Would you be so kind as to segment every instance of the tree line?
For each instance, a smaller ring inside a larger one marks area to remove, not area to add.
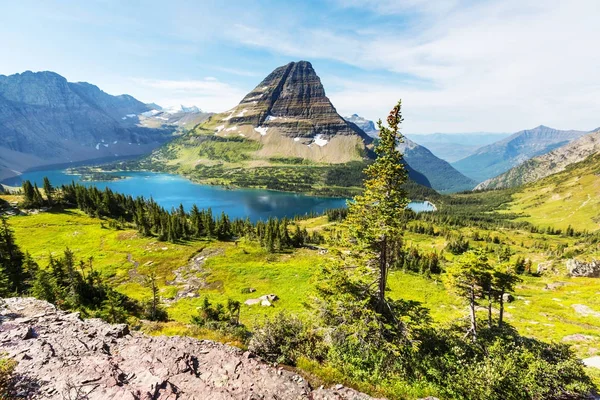
[[[45,199],[37,185],[25,180],[22,185],[23,200],[21,205],[25,208],[54,207],[76,207],[91,216],[99,218],[110,218],[109,226],[119,229],[130,224],[143,236],[154,237],[161,241],[168,241],[174,243],[185,240],[211,238],[225,241],[243,237],[260,241],[261,245],[269,251],[274,252],[310,244],[320,244],[325,239],[317,232],[308,233],[306,229],[301,229],[296,222],[295,227],[290,234],[291,221],[286,218],[281,219],[273,218],[253,223],[248,219],[231,219],[225,213],[215,216],[211,209],[201,210],[194,204],[188,213],[180,203],[178,208],[168,211],[153,200],[113,192],[109,187],[101,190],[94,186],[86,186],[73,182],[57,189],[53,187],[48,178],[44,178],[43,190]]]

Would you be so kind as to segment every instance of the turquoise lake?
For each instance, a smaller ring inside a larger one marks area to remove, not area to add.
[[[327,209],[345,207],[346,199],[341,198],[317,197],[291,193],[256,189],[227,189],[223,187],[198,184],[178,175],[142,171],[130,172],[119,172],[118,176],[126,176],[127,179],[112,181],[90,181],[82,182],[79,175],[68,175],[65,170],[58,169],[27,172],[20,176],[3,181],[8,186],[20,186],[25,179],[36,183],[41,187],[44,177],[48,177],[54,186],[69,184],[73,181],[88,185],[94,185],[101,189],[107,187],[116,192],[153,199],[167,210],[182,205],[187,211],[194,203],[201,209],[211,208],[215,215],[224,212],[232,218],[249,218],[253,221],[265,220],[271,217],[290,217],[312,213],[322,213]],[[434,211],[426,202],[413,202],[408,206],[416,211]]]

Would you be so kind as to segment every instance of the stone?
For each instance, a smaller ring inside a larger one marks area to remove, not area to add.
[[[600,369],[600,356],[595,356],[593,357],[587,358],[582,360],[583,363],[588,367]]]
[[[59,400],[67,398],[84,398],[90,400],[121,399],[153,399],[158,400],[183,399],[240,400],[244,399],[317,400],[333,399],[344,400],[373,400],[368,396],[348,388],[336,389],[319,388],[315,390],[299,375],[270,365],[237,348],[215,342],[184,337],[148,336],[138,332],[130,332],[126,325],[111,325],[99,319],[82,320],[55,308],[45,302],[30,298],[8,298],[0,311],[2,351],[18,362],[15,372],[17,389],[20,398]],[[23,340],[31,325],[35,327],[36,336]],[[19,319],[30,320],[26,323],[18,323]]]
[[[506,303],[510,303],[514,301],[514,296],[512,294],[508,293],[504,293],[503,296],[503,301]]]
[[[542,274],[545,272],[550,270],[552,266],[552,262],[550,261],[546,261],[548,262],[543,262],[538,264],[536,271],[538,274]]]
[[[566,283],[564,282],[553,282],[545,285],[544,290],[555,290],[566,285]]]
[[[574,259],[569,259],[566,263],[567,270],[569,275],[573,277],[592,277],[596,278],[600,277],[600,260],[593,260],[589,262],[586,262]]]

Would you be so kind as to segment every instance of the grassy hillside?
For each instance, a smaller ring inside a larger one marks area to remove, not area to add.
[[[596,154],[579,163],[570,165],[565,171],[547,177],[537,182],[524,187],[514,194],[513,199],[507,209],[511,212],[525,214],[519,219],[543,226],[551,226],[565,230],[570,225],[579,230],[600,230],[600,154]]]
[[[101,220],[89,217],[78,211],[73,210],[61,213],[47,213],[9,218],[19,244],[43,267],[50,255],[59,256],[67,246],[81,259],[93,258],[95,267],[122,292],[140,300],[149,298],[150,292],[142,283],[142,274],[155,270],[159,278],[163,300],[167,303],[169,315],[174,321],[163,326],[164,332],[180,332],[190,320],[205,295],[218,302],[231,298],[241,301],[269,293],[276,293],[280,298],[273,308],[243,306],[241,320],[250,326],[281,309],[308,316],[311,312],[305,306],[313,292],[314,278],[320,264],[332,256],[316,250],[302,249],[276,254],[269,254],[255,242],[190,241],[176,244],[159,242],[151,238],[140,237],[136,231],[107,229]],[[557,273],[536,277],[527,277],[517,290],[517,300],[509,305],[507,320],[523,333],[545,340],[568,341],[570,335],[586,335],[592,339],[575,343],[577,352],[583,357],[595,352],[600,343],[600,324],[594,316],[573,313],[573,305],[582,304],[600,312],[600,300],[597,296],[597,279],[566,278],[563,255],[554,250],[565,247],[573,252],[582,251],[591,256],[600,256],[600,249],[583,245],[578,239],[542,234],[534,234],[524,230],[490,230],[465,227],[452,231],[467,238],[498,236],[500,244],[491,244],[485,241],[470,240],[471,246],[494,249],[509,245],[513,253],[511,260],[521,257],[531,259],[535,265],[541,262],[554,261]],[[435,321],[442,324],[465,316],[466,304],[445,289],[443,279],[435,275],[430,278],[423,275],[395,270],[390,277],[391,297],[420,301],[430,308]],[[206,255],[206,260],[200,271],[194,274],[188,269],[189,276],[199,277],[203,283],[198,291],[199,297],[171,301],[183,284],[173,284],[176,271],[186,270],[192,257],[199,254]],[[409,226],[429,224],[415,221],[410,223],[405,235],[406,247],[441,252],[444,260],[451,261],[455,256],[443,251],[449,240],[443,236],[413,233]],[[318,230],[328,237],[343,229],[343,224],[328,222],[326,216],[298,223],[310,230]],[[252,294],[244,294],[242,289],[251,287],[257,290]],[[547,290],[545,285],[561,282],[554,290]],[[443,230],[443,225],[433,224],[435,231]],[[335,249],[335,244],[329,243],[326,248]]]

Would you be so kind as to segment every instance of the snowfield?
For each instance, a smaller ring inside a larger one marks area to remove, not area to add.
[[[256,127],[253,129],[261,135],[264,136],[267,134],[268,127]]]

